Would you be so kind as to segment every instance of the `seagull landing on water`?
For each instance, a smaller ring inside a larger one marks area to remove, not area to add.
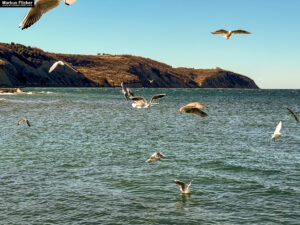
[[[133,97],[135,96],[133,92],[132,93],[131,89],[126,87],[123,82],[121,82],[121,86],[122,88],[121,92],[124,96],[127,101],[128,101],[128,99]]]
[[[275,139],[281,136],[282,134],[281,135],[280,131],[282,127],[282,121],[280,121],[276,127],[275,132],[274,130],[274,134],[271,135],[271,137],[275,142]]]
[[[288,111],[294,119],[298,122],[299,122],[299,120],[297,116],[295,115],[293,111],[291,111],[288,107],[287,109]]]
[[[231,37],[232,34],[251,34],[250,32],[243,30],[237,30],[229,31],[222,29],[218,30],[217,30],[213,32],[210,33],[215,34],[220,34],[224,36],[227,40]]]
[[[149,163],[154,162],[160,160],[160,158],[165,158],[166,156],[159,152],[156,152],[145,162]]]
[[[73,70],[75,72],[79,72],[77,70],[72,67],[68,64],[62,61],[58,61],[54,63],[50,68],[48,72],[50,73],[54,70],[60,65],[61,66],[66,66]]]
[[[131,98],[134,102],[133,104],[132,102],[132,107],[137,108],[148,108],[155,104],[159,104],[157,103],[153,103],[154,100],[161,98],[167,95],[165,94],[158,94],[154,95],[151,99],[149,104],[145,98],[138,96],[133,97]]]
[[[190,188],[193,181],[193,180],[187,185],[183,182],[179,180],[174,180],[174,181],[180,188],[181,193],[187,194],[190,193]]]
[[[18,119],[18,124],[19,126],[22,122],[26,122],[26,124],[30,127],[31,126],[28,119],[24,118],[23,118],[19,120]]]
[[[61,0],[38,0],[34,3],[34,7],[31,8],[27,13],[19,25],[19,26],[22,30],[27,28],[29,27],[39,20],[42,16],[44,14],[52,9],[56,7],[60,4]],[[64,0],[65,4],[68,5],[72,4],[77,0]]]
[[[200,109],[201,108],[208,108],[208,106],[206,105],[201,104],[197,102],[193,102],[186,105],[187,106],[182,107],[177,111],[181,114],[183,111],[187,113],[190,113],[203,117],[205,117],[209,115]]]

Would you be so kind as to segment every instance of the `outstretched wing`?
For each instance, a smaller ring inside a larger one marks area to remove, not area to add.
[[[174,180],[174,181],[177,185],[181,187],[182,190],[184,190],[186,186],[185,183],[179,180]]]
[[[282,121],[280,121],[276,127],[275,132],[274,130],[274,134],[279,134],[282,127]]]
[[[26,122],[29,127],[31,126],[29,121],[30,120],[26,119]]]
[[[64,64],[75,72],[79,72],[75,69],[70,65],[66,63],[64,63]]]
[[[187,106],[183,107],[181,111],[183,110],[184,111],[187,113],[191,113],[199,116],[204,117],[208,116],[208,114],[201,110],[201,109],[193,107],[192,107]]]
[[[292,111],[288,108],[287,107],[288,112],[294,117],[297,122],[299,122],[299,120],[297,116],[295,115],[293,111]]]
[[[250,32],[243,30],[235,30],[231,32],[234,34],[252,34]]]
[[[70,5],[74,3],[75,2],[77,1],[75,0],[65,0],[65,4],[68,5]]]
[[[218,29],[220,30],[217,30],[213,32],[210,33],[214,34],[220,34],[224,35],[228,33],[228,31],[223,29]]]
[[[136,101],[141,101],[145,103],[146,104],[147,103],[146,99],[140,96],[135,96],[131,98],[131,100]]]
[[[135,96],[133,92],[132,92],[130,88],[127,88],[127,92],[128,92],[130,98],[134,97]]]
[[[54,70],[55,70],[58,65],[58,63],[59,65],[61,61],[58,61],[54,63],[50,68],[48,72],[50,73]]]
[[[150,101],[150,104],[155,100],[163,97],[167,95],[165,94],[157,94],[153,96]]]
[[[43,0],[39,0],[33,5],[35,6],[31,8],[25,16],[19,25],[19,26],[22,30],[27,28],[29,27],[39,20],[42,16],[44,14],[50,10],[56,7],[60,4],[60,0],[48,1]]]
[[[18,125],[20,125],[24,120],[25,119],[22,119],[18,120]]]

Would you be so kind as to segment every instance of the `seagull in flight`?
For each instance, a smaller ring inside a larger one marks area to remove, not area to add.
[[[73,70],[74,72],[78,72],[78,71],[68,64],[62,61],[58,61],[56,62],[50,67],[49,72],[50,73],[58,67],[58,65],[62,66],[66,66]]]
[[[174,180],[174,181],[180,188],[181,193],[187,194],[190,193],[190,188],[193,181],[193,180],[187,185],[183,182],[179,180]]]
[[[275,132],[274,130],[274,134],[271,135],[271,137],[275,142],[275,139],[281,136],[282,134],[281,135],[280,131],[282,127],[282,121],[280,121],[276,127]]]
[[[56,7],[60,4],[61,0],[38,0],[34,3],[34,7],[31,8],[27,13],[19,25],[19,26],[22,30],[27,28],[29,27],[39,20],[42,16],[44,14],[52,9]],[[74,3],[77,0],[64,0],[64,1],[66,5],[70,5]]]
[[[288,111],[294,119],[298,122],[299,122],[299,120],[297,116],[295,115],[293,111],[288,108],[287,109]]]
[[[159,152],[155,152],[146,162],[151,163],[151,162],[155,162],[156,161],[161,159],[159,158],[165,158],[166,156]]]
[[[190,113],[203,117],[205,117],[209,115],[200,109],[201,108],[208,108],[208,106],[206,105],[201,104],[197,102],[194,102],[190,103],[182,107],[178,110],[178,111],[180,115],[183,111],[187,113]]]
[[[159,104],[157,103],[153,103],[154,100],[161,98],[167,95],[165,94],[158,94],[154,95],[151,99],[149,104],[145,98],[138,96],[131,97],[131,98],[134,102],[133,104],[132,102],[132,107],[137,108],[148,108],[155,104]]]
[[[232,34],[251,34],[250,32],[243,30],[237,30],[229,31],[222,29],[218,29],[220,30],[217,30],[213,32],[210,33],[215,34],[220,34],[224,36],[227,40],[231,37]]]
[[[25,118],[21,118],[23,119],[18,120],[18,124],[19,126],[22,122],[26,122],[26,124],[30,127],[31,126],[29,120]]]

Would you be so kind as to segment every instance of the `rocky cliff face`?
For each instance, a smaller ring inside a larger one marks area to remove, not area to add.
[[[0,86],[7,87],[25,86],[30,87],[113,87],[120,86],[121,81],[134,87],[174,88],[258,88],[254,81],[247,77],[228,71],[223,70],[219,68],[215,69],[202,69],[174,68],[170,66],[150,59],[129,55],[111,55],[107,54],[99,55],[73,55],[49,53],[42,51],[41,49],[28,47],[17,44],[0,44]],[[71,69],[65,66],[60,66],[51,73],[48,73],[49,68],[57,60],[65,61],[80,72],[75,72]]]

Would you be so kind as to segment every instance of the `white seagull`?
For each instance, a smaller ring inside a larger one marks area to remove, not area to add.
[[[213,32],[210,33],[215,34],[219,34],[224,35],[224,37],[228,40],[231,36],[233,34],[251,34],[250,32],[243,30],[237,30],[229,31],[222,29],[218,30],[217,30]]]
[[[19,126],[22,122],[26,122],[29,127],[31,126],[28,119],[24,118],[23,118],[19,120],[18,119],[18,124]]]
[[[151,163],[151,162],[155,162],[156,161],[161,159],[159,158],[165,158],[166,156],[159,152],[155,152],[146,162]]]
[[[68,64],[62,61],[58,61],[56,62],[50,67],[49,72],[50,73],[57,68],[58,65],[62,66],[66,66],[73,70],[75,72],[79,72],[77,70],[72,67]]]
[[[154,100],[157,99],[164,97],[167,94],[158,94],[154,95],[151,99],[149,104],[145,98],[138,96],[131,97],[131,98],[134,102],[133,104],[132,102],[132,107],[137,108],[148,108],[155,104],[159,104],[157,103],[153,103]]]
[[[276,127],[275,132],[274,130],[274,134],[271,135],[271,137],[275,142],[275,139],[281,136],[282,134],[281,135],[280,131],[282,127],[282,121],[280,121]]]
[[[44,14],[52,9],[56,7],[60,4],[61,0],[38,0],[34,3],[34,7],[31,8],[27,13],[19,25],[19,26],[22,30],[27,28],[29,27],[39,20],[42,16]],[[77,0],[64,0],[64,1],[66,5],[70,5],[74,3]]]
[[[187,185],[183,182],[179,180],[174,180],[174,181],[180,188],[181,193],[187,194],[190,193],[190,188],[193,181],[193,180]]]

